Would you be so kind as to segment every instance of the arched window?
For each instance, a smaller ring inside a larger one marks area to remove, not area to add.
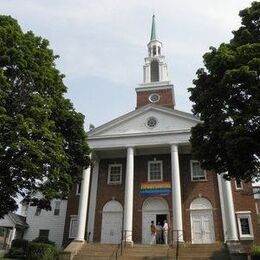
[[[151,82],[154,82],[159,81],[159,64],[157,60],[153,60],[151,63]]]
[[[153,46],[153,56],[157,55],[156,54],[156,46]]]
[[[159,45],[158,48],[158,55],[161,55],[161,49]]]

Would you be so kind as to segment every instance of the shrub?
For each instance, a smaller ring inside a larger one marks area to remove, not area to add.
[[[11,247],[14,248],[21,248],[25,250],[26,250],[26,249],[28,246],[28,240],[20,239],[14,239],[12,242]]]
[[[38,243],[51,244],[49,245],[55,246],[55,242],[51,241],[47,238],[41,237],[39,237],[35,239],[34,238],[33,242]]]
[[[56,249],[53,245],[43,243],[33,242],[29,242],[27,257],[28,260],[54,260],[58,258],[58,253]]]
[[[260,245],[253,245],[253,246],[251,250],[251,255],[254,256],[260,256]]]
[[[28,241],[23,239],[15,239],[12,241],[11,248],[6,255],[7,257],[11,258],[22,259],[26,259],[26,254],[28,246]]]
[[[23,248],[20,248],[12,247],[5,256],[5,257],[17,259],[26,259],[26,257],[25,252]]]

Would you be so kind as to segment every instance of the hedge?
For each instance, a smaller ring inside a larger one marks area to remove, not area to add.
[[[36,242],[30,242],[28,248],[27,255],[27,259],[30,260],[54,260],[58,258],[58,254],[57,249],[53,246],[49,244],[40,243]]]

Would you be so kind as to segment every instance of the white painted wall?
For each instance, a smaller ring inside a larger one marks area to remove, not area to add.
[[[60,248],[62,244],[64,229],[65,220],[67,205],[67,201],[62,199],[60,207],[60,213],[58,216],[54,214],[54,210],[55,200],[51,201],[52,211],[41,210],[41,214],[39,216],[35,216],[36,208],[37,207],[33,207],[29,206],[28,208],[26,222],[28,223],[29,227],[25,233],[24,235],[24,239],[31,240],[36,239],[39,235],[39,230],[42,229],[46,229],[50,230],[49,233],[49,240],[54,241],[56,245],[59,249]]]

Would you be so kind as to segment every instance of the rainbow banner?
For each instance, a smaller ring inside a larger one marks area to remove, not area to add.
[[[142,195],[149,196],[166,196],[171,193],[171,183],[169,182],[143,182],[145,183],[141,183],[141,187],[140,192]]]

